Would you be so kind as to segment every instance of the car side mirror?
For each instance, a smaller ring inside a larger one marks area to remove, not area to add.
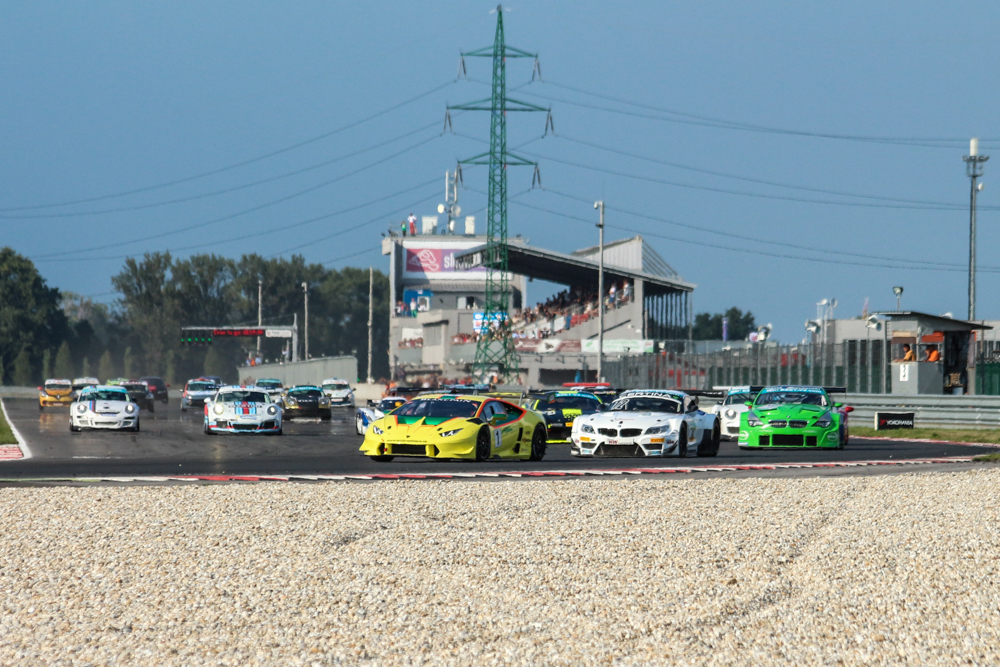
[[[42,389],[41,385],[40,387],[39,385],[37,388],[38,391],[41,391]]]
[[[495,414],[490,418],[489,422],[492,426],[496,426],[505,421],[506,417],[505,415]]]
[[[844,408],[844,412],[849,413],[853,412],[855,409],[855,408],[851,406],[847,406]]]
[[[844,407],[843,404],[844,403],[834,403],[833,406],[835,408],[839,408],[837,409]]]
[[[752,408],[754,404],[753,403],[753,402],[748,401],[744,403],[745,406],[749,408]]]

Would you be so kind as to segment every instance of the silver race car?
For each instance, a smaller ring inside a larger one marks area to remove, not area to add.
[[[358,408],[356,412],[356,430],[359,435],[365,435],[370,424],[383,417],[388,413],[398,408],[407,402],[406,398],[398,397],[388,397],[369,402],[368,406],[364,407]]]
[[[204,432],[209,435],[220,433],[251,433],[281,435],[283,410],[272,401],[269,395],[265,390],[252,386],[226,386],[220,388],[213,397],[205,401],[205,411]]]
[[[128,392],[124,387],[105,385],[82,388],[76,400],[70,407],[70,432],[78,432],[84,429],[99,429],[140,431],[139,406],[131,400]]]

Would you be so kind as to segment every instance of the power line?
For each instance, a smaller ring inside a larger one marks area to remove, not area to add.
[[[415,186],[356,205],[330,213],[314,217],[291,224],[272,228],[253,234],[240,235],[237,239],[231,238],[170,249],[172,252],[204,248],[233,242],[235,239],[240,241],[275,233],[284,232],[304,225],[342,215],[400,195],[438,183],[440,179],[434,178]],[[132,255],[122,255],[98,257],[71,258],[50,260],[41,258],[34,261],[83,261],[113,259],[120,259]],[[103,248],[116,247],[121,244],[116,244],[112,246],[103,246]],[[60,253],[60,255],[71,254],[76,251]]]
[[[904,203],[919,204],[938,207],[946,207],[964,209],[965,205],[919,200],[861,194],[803,186],[794,185],[711,170],[649,157],[570,137],[563,134],[553,135],[567,141],[625,156],[688,171],[777,187],[842,196]]]
[[[437,120],[424,126],[371,146],[334,158],[286,173],[240,185],[204,193],[151,203],[91,211],[41,214],[29,215],[0,215],[1,219],[28,219],[77,217],[120,212],[140,210],[203,199],[234,192],[298,175],[340,162],[350,158],[379,148],[427,130],[440,124]]]
[[[296,198],[332,184],[390,160],[440,137],[440,135],[435,135],[384,158],[331,180],[323,182],[287,196],[258,205],[241,211],[208,221],[194,224],[178,229],[137,239],[130,241],[104,245],[76,251],[68,251],[75,253],[109,248],[139,242],[156,239],[194,229],[202,229],[208,226],[233,219]],[[48,256],[42,256],[41,259]]]
[[[903,270],[932,271],[965,272],[965,268],[938,267],[924,266],[874,265],[866,262],[828,259],[807,257],[752,249],[741,248],[701,241],[695,241],[632,228],[624,226],[608,224],[607,226],[629,232],[646,235],[696,246],[719,249],[747,254],[830,264],[858,266],[869,268],[881,268]],[[529,204],[522,201],[515,201],[517,205],[541,211],[586,224],[594,224],[593,220],[567,214],[550,209]],[[988,272],[1000,272],[1000,268],[991,268]],[[842,253],[849,256],[862,257],[858,254]],[[758,241],[764,243],[769,243],[765,241]],[[810,250],[819,251],[811,248]]]
[[[261,155],[206,172],[154,185],[98,196],[54,203],[0,209],[0,212],[8,212],[65,206],[86,203],[131,195],[172,186],[215,175],[277,156],[322,140],[358,126],[424,98],[454,84],[452,80],[363,118],[333,130]]]
[[[543,83],[600,99],[642,108],[664,114],[674,115],[681,118],[667,118],[558,98],[538,93],[524,91],[525,94],[549,100],[592,109],[671,122],[754,132],[873,143],[940,148],[955,148],[968,141],[969,138],[889,137],[807,131],[761,125],[695,114],[667,108],[659,107],[598,93],[544,79]],[[998,138],[987,138],[980,142],[999,142]]]

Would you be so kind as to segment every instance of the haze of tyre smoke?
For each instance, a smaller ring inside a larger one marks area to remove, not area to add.
[[[866,664],[1000,663],[1000,520],[1000,469],[958,473],[809,479],[626,480],[547,482],[398,482],[371,484],[271,484],[165,487],[0,489],[5,512],[0,522],[0,665],[76,664],[197,665],[454,664]]]

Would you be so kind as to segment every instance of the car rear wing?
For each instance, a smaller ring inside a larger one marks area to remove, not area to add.
[[[719,390],[683,390],[685,394],[690,396],[712,398],[718,398],[720,399],[725,397],[727,392]]]

